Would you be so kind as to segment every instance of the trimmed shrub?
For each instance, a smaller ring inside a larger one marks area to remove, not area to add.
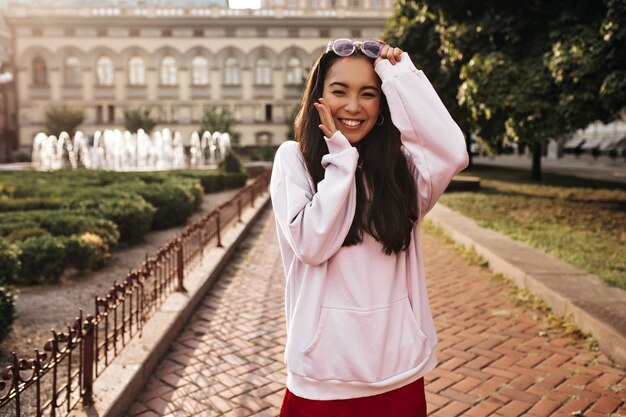
[[[20,267],[20,250],[18,246],[0,238],[0,286],[4,283],[13,282],[17,278]]]
[[[24,240],[30,237],[45,235],[50,233],[46,230],[42,228],[38,227],[30,227],[26,228],[15,230],[9,234],[6,238],[9,242],[13,243],[19,241]]]
[[[97,269],[103,266],[106,259],[110,256],[107,245],[102,238],[95,234],[91,233],[85,233],[80,236],[73,236],[66,240],[66,254],[67,264],[76,268],[81,271],[88,269]]]
[[[54,209],[61,209],[64,205],[63,201],[59,199],[34,197],[32,198],[8,199],[0,199],[0,212],[19,211],[39,210]]]
[[[42,280],[47,281],[57,281],[66,266],[66,242],[67,238],[47,235],[32,237],[18,243],[21,252],[20,257],[21,268],[20,268],[16,282],[28,284],[35,283]]]
[[[231,151],[231,152],[227,153],[225,157],[218,165],[218,169],[224,172],[231,173],[239,173],[243,172],[243,168],[239,159],[235,153]]]
[[[12,288],[4,284],[0,283],[0,341],[4,340],[9,335],[11,327],[15,317],[14,292]]]
[[[227,173],[212,171],[195,170],[193,171],[179,171],[175,174],[185,177],[194,178],[199,180],[205,194],[221,191],[227,189],[244,187],[248,176],[244,173]]]
[[[151,184],[136,190],[141,196],[157,209],[152,222],[152,227],[156,229],[163,229],[183,224],[194,211],[194,196],[186,190],[183,186],[169,183]]]
[[[155,207],[139,196],[125,196],[122,198],[106,199],[90,204],[91,208],[87,210],[87,213],[103,217],[116,225],[116,234],[103,234],[99,227],[87,227],[82,231],[90,231],[106,239],[108,246],[113,247],[117,244],[118,240],[126,244],[131,245],[140,242],[145,234],[149,231],[156,211]]]

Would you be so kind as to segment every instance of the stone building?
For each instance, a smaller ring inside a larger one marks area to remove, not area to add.
[[[6,161],[12,151],[18,147],[17,126],[17,104],[15,88],[15,70],[13,66],[13,53],[11,32],[2,15],[0,15],[0,162]]]
[[[229,106],[236,119],[234,142],[240,145],[277,144],[285,140],[288,130],[287,121],[301,95],[303,78],[330,38],[379,38],[393,9],[393,0],[262,0],[260,9],[233,9],[223,0],[40,0],[10,1],[5,11],[6,20],[12,32],[20,149],[29,148],[36,133],[42,130],[46,107],[64,104],[84,109],[86,118],[80,129],[88,135],[102,129],[123,128],[123,109],[150,106],[159,121],[158,129],[165,128],[180,131],[185,139],[198,128],[206,105]]]

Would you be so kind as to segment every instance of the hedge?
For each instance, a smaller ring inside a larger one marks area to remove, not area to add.
[[[160,229],[184,224],[192,213],[202,204],[204,194],[245,185],[247,177],[244,173],[226,173],[204,170],[185,170],[165,172],[136,172],[132,173],[82,170],[62,170],[53,172],[22,171],[16,172],[3,172],[0,176],[0,183],[14,187],[13,198],[0,198],[0,282],[27,283],[57,280],[64,270],[69,267],[84,269],[101,267],[110,255],[110,250],[119,245],[131,245],[141,241],[150,229]]]
[[[4,340],[9,335],[11,327],[15,317],[14,292],[10,286],[0,283],[0,341]]]
[[[7,240],[0,238],[0,285],[3,283],[13,282],[17,278],[20,267],[20,250],[18,246],[7,241]]]

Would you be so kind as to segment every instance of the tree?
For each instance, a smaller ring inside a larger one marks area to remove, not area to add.
[[[139,129],[143,129],[149,135],[151,132],[158,123],[151,115],[152,108],[146,107],[139,107],[137,108],[124,110],[124,117],[125,119],[124,123],[126,130],[132,133],[137,133]]]
[[[567,1],[563,0],[546,1],[533,0],[519,4],[492,0],[461,0],[452,2],[441,0],[400,0],[387,32],[411,53],[415,54],[415,60],[424,70],[432,71],[429,76],[446,105],[450,106],[451,94],[445,88],[456,89],[457,106],[449,107],[454,114],[456,107],[467,112],[470,129],[489,147],[497,150],[507,141],[513,141],[522,146],[529,145],[533,150],[532,178],[541,179],[541,150],[548,140],[586,126],[593,120],[613,121],[623,109],[626,99],[626,52],[622,45],[626,42],[626,3],[622,0]],[[450,78],[437,79],[444,73]]]
[[[622,0],[592,0],[584,1],[568,2],[561,12],[558,21],[558,30],[551,49],[547,55],[548,68],[560,89],[560,105],[567,117],[572,129],[584,128],[591,122],[598,120],[609,122],[618,118],[626,103],[626,30],[626,3]]]
[[[84,110],[80,109],[72,109],[65,105],[58,107],[51,107],[46,110],[45,115],[45,130],[48,135],[54,135],[58,137],[62,132],[67,132],[72,137],[73,137],[77,129],[82,123],[84,119]]]
[[[213,133],[214,132],[227,133],[232,134],[231,129],[234,122],[234,118],[229,108],[227,107],[210,106],[210,107],[205,108],[200,128],[200,132],[208,131]]]
[[[471,156],[470,147],[471,143],[469,115],[466,108],[459,104],[456,97],[460,82],[460,66],[457,62],[450,61],[445,54],[442,46],[440,28],[441,16],[432,10],[428,1],[398,0],[396,4],[392,18],[388,21],[383,39],[391,45],[397,46],[407,52],[418,68],[422,69],[448,109],[465,134],[467,148],[471,167]]]

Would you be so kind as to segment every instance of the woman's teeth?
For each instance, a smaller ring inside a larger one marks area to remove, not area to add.
[[[363,122],[359,120],[355,120],[341,119],[341,122],[346,125],[351,127],[355,127],[361,124]]]

